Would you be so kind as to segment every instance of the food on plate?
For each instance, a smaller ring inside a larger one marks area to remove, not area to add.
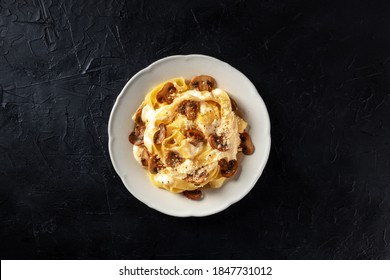
[[[160,84],[150,91],[133,116],[134,129],[129,136],[129,141],[134,144],[133,153],[137,161],[147,170],[152,183],[156,186],[175,193],[181,193],[189,199],[198,200],[203,197],[202,189],[206,187],[215,188],[221,187],[226,180],[234,176],[239,168],[238,156],[241,152],[246,155],[254,153],[255,148],[249,135],[246,131],[247,123],[241,116],[237,103],[222,89],[217,87],[217,82],[213,77],[205,75],[195,76],[189,82],[181,77],[171,79]]]

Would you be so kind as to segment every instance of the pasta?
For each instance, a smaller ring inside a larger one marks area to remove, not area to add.
[[[247,124],[240,114],[236,104],[224,90],[216,87],[216,81],[210,76],[202,75],[194,77],[189,83],[182,77],[171,79],[160,84],[150,91],[132,118],[135,123],[134,131],[129,135],[129,141],[134,144],[133,153],[138,162],[147,169],[151,182],[156,186],[174,193],[182,193],[191,199],[202,199],[201,189],[205,187],[216,188],[221,187],[226,179],[233,176],[238,170],[237,153],[242,152],[249,155],[255,151],[249,134],[245,131]]]

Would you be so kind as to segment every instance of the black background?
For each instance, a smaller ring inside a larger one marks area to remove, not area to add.
[[[3,259],[163,259],[167,258],[194,259],[389,259],[390,252],[390,4],[359,1],[324,3],[317,1],[138,1],[109,0],[91,1],[64,0],[2,1],[0,17],[0,254]],[[171,55],[194,53],[207,54],[223,60],[240,70],[254,83],[268,107],[271,121],[272,145],[269,161],[254,189],[242,200],[219,214],[201,218],[175,218],[150,209],[129,194],[114,171],[109,158],[107,127],[110,112],[115,100],[125,83],[137,72],[158,59]]]

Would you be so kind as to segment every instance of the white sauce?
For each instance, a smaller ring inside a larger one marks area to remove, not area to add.
[[[142,149],[142,148],[136,145],[133,145],[133,154],[138,163],[142,165],[141,159]]]
[[[169,185],[173,184],[173,178],[171,176],[164,174],[162,174],[158,173],[154,175],[154,179],[158,182],[165,185]]]

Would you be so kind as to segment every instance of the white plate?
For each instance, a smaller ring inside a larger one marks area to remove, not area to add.
[[[131,194],[148,206],[165,214],[182,217],[191,216],[207,216],[221,211],[243,198],[253,187],[262,173],[268,158],[271,143],[270,134],[270,122],[265,104],[254,86],[243,74],[228,64],[212,57],[202,55],[169,56],[155,62],[132,77],[127,83],[118,97],[111,112],[108,129],[109,137],[109,151],[114,168]],[[244,156],[240,164],[240,171],[233,180],[229,180],[219,189],[206,190],[204,199],[200,201],[195,201],[188,199],[182,195],[173,193],[156,187],[150,182],[146,172],[136,161],[132,153],[132,145],[128,140],[129,133],[133,130],[134,124],[131,118],[147,93],[158,84],[173,77],[183,77],[187,79],[200,74],[210,75],[216,79],[218,87],[227,91],[236,101],[246,120],[249,124],[249,133],[255,146],[255,153],[249,156]]]

